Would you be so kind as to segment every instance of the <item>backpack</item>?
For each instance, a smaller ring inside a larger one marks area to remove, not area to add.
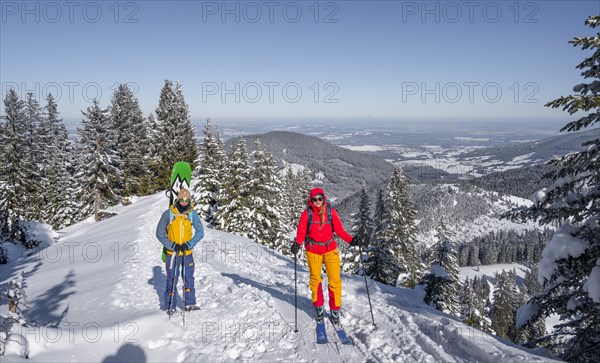
[[[176,214],[170,209],[170,218],[171,222],[167,227],[168,235],[169,239],[177,244],[182,244],[192,239],[192,221],[190,216],[191,210],[186,213]]]
[[[170,222],[168,226],[167,225],[168,236],[171,241],[178,239],[180,239],[185,242],[189,241],[192,237],[192,233],[193,225],[191,215],[193,209],[193,205],[188,212],[180,214],[176,214],[169,208],[170,218]],[[167,249],[166,247],[163,247],[162,256],[162,261],[166,263]],[[173,223],[179,218],[184,219],[178,224]]]

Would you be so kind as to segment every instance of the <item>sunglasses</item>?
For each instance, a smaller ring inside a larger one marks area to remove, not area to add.
[[[189,203],[190,201],[190,199],[189,198],[185,199],[184,198],[181,198],[177,200],[179,201],[177,202],[182,203]]]
[[[315,197],[313,197],[312,200],[314,202],[321,202],[325,199],[323,197],[319,196]]]

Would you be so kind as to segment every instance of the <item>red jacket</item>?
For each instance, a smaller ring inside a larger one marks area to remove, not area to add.
[[[337,212],[333,207],[331,212],[332,222],[330,226],[326,210],[325,212],[325,220],[323,226],[321,223],[318,210],[313,203],[311,199],[314,195],[322,194],[324,198],[323,204],[327,206],[325,196],[323,190],[319,188],[311,190],[308,204],[308,208],[312,208],[312,216],[313,220],[307,235],[308,215],[308,211],[304,210],[300,218],[297,230],[296,238],[296,242],[301,244],[305,241],[306,237],[316,242],[324,242],[333,241],[327,245],[307,244],[307,251],[317,254],[324,254],[337,248],[336,242],[333,238],[334,232],[341,238],[349,244],[352,240],[352,236],[347,233],[342,224]]]

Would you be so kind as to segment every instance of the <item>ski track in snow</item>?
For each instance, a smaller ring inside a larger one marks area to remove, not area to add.
[[[137,249],[135,255],[128,251],[128,256],[134,256],[118,272],[118,280],[108,296],[98,297],[139,327],[135,334],[136,342],[145,353],[148,361],[239,361],[342,362],[368,361],[373,362],[546,362],[548,358],[537,356],[526,350],[468,327],[457,320],[424,305],[417,291],[381,285],[368,280],[377,326],[372,325],[363,277],[343,275],[343,296],[342,323],[355,345],[345,346],[341,344],[331,324],[326,322],[329,344],[316,345],[314,313],[308,287],[308,270],[298,265],[298,333],[294,333],[294,261],[262,247],[247,239],[208,229],[194,251],[196,297],[201,310],[185,314],[185,326],[182,312],[169,318],[161,308],[162,295],[165,288],[166,273],[161,257],[162,246],[155,238],[156,225],[167,204],[164,197],[157,195],[140,199],[135,204],[140,211],[135,220],[123,220],[133,229],[130,235]],[[31,359],[44,361],[51,357],[73,360],[69,353],[46,355],[41,351]],[[181,292],[182,282],[178,279],[178,309],[182,308]],[[326,278],[324,274],[323,287],[327,305]],[[82,230],[75,228],[71,236],[80,235]],[[109,346],[106,350],[111,353],[117,350]]]

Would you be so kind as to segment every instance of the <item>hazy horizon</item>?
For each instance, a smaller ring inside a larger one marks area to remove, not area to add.
[[[550,100],[572,93],[573,86],[581,82],[580,71],[575,68],[589,53],[567,43],[575,37],[593,35],[595,31],[584,25],[586,17],[600,13],[600,1],[564,1],[514,2],[492,1],[457,2],[435,1],[285,1],[281,2],[203,1],[50,2],[34,1],[1,2],[0,53],[1,96],[14,87],[23,99],[30,90],[38,100],[53,92],[62,117],[69,122],[80,121],[82,111],[96,98],[106,108],[118,83],[130,84],[145,115],[155,110],[165,78],[180,83],[193,120],[199,122],[209,117],[215,120],[302,120],[306,122],[326,122],[330,119],[396,120],[437,119],[446,122],[467,119],[482,120],[491,117],[509,119],[537,119],[564,118],[563,112],[543,107]]]

